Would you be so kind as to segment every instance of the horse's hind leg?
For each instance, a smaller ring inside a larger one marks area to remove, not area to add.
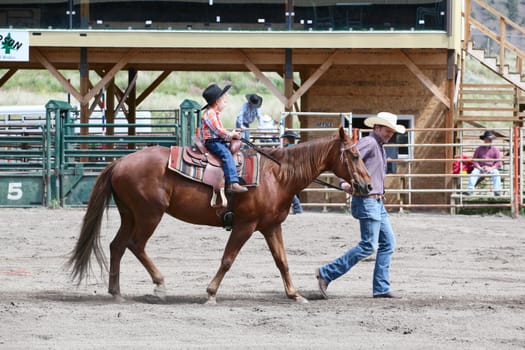
[[[121,215],[121,225],[114,239],[110,244],[110,262],[109,281],[108,292],[113,295],[116,301],[121,301],[122,299],[120,289],[120,262],[127,246],[127,242],[131,236],[132,228],[133,230],[132,218]]]
[[[129,248],[146,269],[159,289],[158,295],[164,290],[164,278],[160,272],[155,266],[144,250],[146,243],[153,233],[162,216],[155,219],[154,215],[148,216],[148,220],[145,224],[142,220],[137,220],[130,211],[123,209],[121,204],[120,209],[121,225],[114,239],[110,244],[110,262],[109,283],[108,292],[119,302],[122,300],[120,288],[120,263],[126,249]]]
[[[207,288],[208,297],[207,304],[216,304],[216,294],[222,280],[227,272],[231,267],[240,250],[253,233],[253,229],[250,229],[240,232],[234,228],[229,238],[225,248],[219,269]]]
[[[157,216],[144,214],[147,219],[140,219],[140,222],[135,222],[134,232],[131,238],[128,242],[127,246],[142,264],[150,275],[154,284],[156,284],[155,293],[159,298],[164,299],[166,295],[166,291],[164,283],[164,277],[144,250],[147,242],[153,233],[162,218],[162,214]]]
[[[303,303],[308,303],[307,299],[301,296],[294,286],[290,274],[284,246],[284,242],[282,236],[282,229],[280,225],[272,231],[262,231],[263,234],[271,252],[275,262],[280,272],[284,284],[287,297]]]

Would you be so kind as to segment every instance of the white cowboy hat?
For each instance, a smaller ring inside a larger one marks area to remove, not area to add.
[[[399,133],[403,134],[406,130],[405,126],[401,125],[402,124],[397,124],[397,115],[387,112],[379,112],[376,116],[365,119],[364,124],[369,127],[373,128],[375,124],[376,125],[386,126],[394,130]]]
[[[273,121],[272,117],[270,115],[266,114],[265,113],[262,117],[262,119],[264,122],[268,122]]]

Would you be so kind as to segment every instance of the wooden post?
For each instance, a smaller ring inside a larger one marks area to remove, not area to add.
[[[520,179],[519,174],[520,168],[519,164],[520,160],[520,126],[514,126],[513,131],[513,160],[513,167],[512,182],[511,186],[513,187],[513,198],[511,198],[512,216],[513,218],[517,218],[519,214],[519,209],[521,201],[520,184]]]
[[[288,102],[293,94],[293,68],[292,53],[292,49],[287,48],[285,51],[285,63],[284,86],[284,93]],[[285,121],[285,128],[293,128],[293,116],[288,116]],[[285,106],[285,112],[289,112],[293,110],[293,106],[289,106]]]
[[[470,26],[471,6],[472,8],[471,0],[465,0],[464,17],[464,36],[463,49],[466,49],[469,41],[470,41]]]
[[[447,64],[448,68],[447,73],[447,87],[448,97],[451,102],[449,107],[445,112],[445,128],[450,129],[454,128],[454,117],[455,111],[454,98],[456,86],[455,78],[456,76],[455,53],[454,50],[448,50],[448,55]],[[445,132],[445,144],[453,144],[453,133],[451,130]],[[445,147],[445,159],[453,159],[453,147]],[[445,167],[445,173],[448,174],[452,172],[452,162],[446,162]],[[445,188],[449,188],[450,178],[445,177]]]
[[[505,19],[504,17],[500,17],[500,33],[499,54],[499,73],[504,75],[505,55],[506,32],[506,26]]]
[[[128,110],[128,114],[127,119],[129,123],[136,124],[136,88],[135,81],[137,73],[137,70],[131,67],[128,71],[128,83],[129,85],[133,84],[134,85],[129,92],[127,100]],[[128,136],[136,135],[136,128],[131,126],[128,130]],[[129,149],[134,149],[136,144],[131,143],[127,145]]]
[[[115,82],[114,78],[108,82],[106,90],[106,122],[109,124],[115,124]],[[113,136],[114,134],[114,127],[106,127],[106,135]],[[110,143],[106,145],[106,149],[114,149],[114,143]],[[113,161],[113,158],[108,158],[108,161]]]
[[[89,70],[87,60],[87,48],[80,48],[80,92],[81,96],[86,96],[89,91]],[[89,105],[89,101],[80,101],[80,123],[89,123],[90,115]],[[79,129],[81,135],[89,135],[89,127],[83,127]],[[87,149],[88,145],[83,142],[80,146],[81,149]],[[81,158],[81,162],[86,162],[88,158]]]
[[[90,1],[88,0],[81,0],[80,5],[80,28],[84,28],[84,29],[88,28],[88,25],[90,17]]]

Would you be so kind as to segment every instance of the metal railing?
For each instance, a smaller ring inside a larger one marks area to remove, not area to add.
[[[507,210],[514,216],[518,216],[520,208],[524,206],[524,190],[522,181],[525,165],[523,158],[524,134],[523,130],[516,127],[491,129],[499,136],[492,144],[501,149],[503,166],[499,170],[502,183],[502,192],[496,195],[491,185],[494,175],[481,175],[483,181],[476,187],[471,195],[467,197],[469,173],[452,173],[452,164],[462,160],[455,158],[460,155],[465,155],[471,158],[476,148],[483,144],[479,136],[487,129],[477,128],[432,128],[408,129],[408,142],[404,144],[387,144],[384,148],[408,148],[407,155],[397,159],[389,159],[388,163],[397,165],[397,171],[386,176],[385,206],[390,210],[406,211],[411,210],[430,210],[447,211],[452,214],[480,209]],[[332,188],[312,184],[301,192],[306,194],[307,200],[302,202],[302,206],[317,208],[327,211],[331,208],[347,209],[349,197]],[[281,131],[292,130],[302,134],[313,131],[334,132],[335,128],[284,128],[284,119],[290,115],[300,116],[301,113],[283,114],[281,121]],[[334,174],[322,174],[324,180],[337,184]],[[446,133],[452,133],[455,139],[452,143],[444,143]],[[334,113],[321,114],[311,113],[306,116],[336,116],[341,114]],[[452,149],[453,158],[445,158],[446,149]],[[361,135],[370,130],[360,130],[353,129],[352,133]],[[351,129],[351,113],[346,113],[347,121]],[[314,197],[307,195],[313,193],[322,194]]]
[[[521,159],[516,152],[517,148],[522,152],[523,144],[523,130],[516,128],[494,128],[494,132],[500,135],[493,145],[501,149],[503,166],[499,170],[499,175],[481,175],[484,182],[473,190],[468,187],[469,173],[452,173],[452,162],[477,161],[482,161],[483,159],[460,160],[455,157],[462,155],[472,158],[475,149],[482,144],[478,136],[486,129],[467,128],[445,129],[433,129],[409,129],[409,143],[404,145],[396,144],[389,144],[384,147],[409,147],[413,156],[403,159],[388,160],[399,165],[397,173],[387,175],[386,195],[388,208],[401,211],[408,210],[425,209],[444,210],[449,209],[452,214],[462,210],[486,208],[499,208],[511,211],[513,216],[518,215],[519,205],[523,206],[523,188],[518,188],[519,179],[523,177],[523,163],[517,167],[516,159]],[[503,186],[501,191],[494,191],[490,184],[494,176],[500,176]],[[453,133],[456,140],[452,143],[440,142],[444,137],[445,133]],[[454,158],[444,158],[446,148],[453,148]],[[521,132],[521,137],[515,137],[515,132]],[[474,192],[467,196],[470,191]]]

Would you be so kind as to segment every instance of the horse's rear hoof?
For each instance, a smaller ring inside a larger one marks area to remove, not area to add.
[[[217,304],[216,297],[214,296],[209,296],[207,301],[206,301],[205,305],[215,305]]]
[[[294,298],[295,301],[302,304],[307,304],[310,302],[307,299],[301,296],[298,296]]]
[[[154,289],[154,293],[160,300],[164,301],[166,300],[167,292],[164,284],[159,284],[161,285],[157,285]]]
[[[119,294],[115,294],[117,295],[113,295],[113,302],[116,303],[120,303],[124,302],[124,298]]]

